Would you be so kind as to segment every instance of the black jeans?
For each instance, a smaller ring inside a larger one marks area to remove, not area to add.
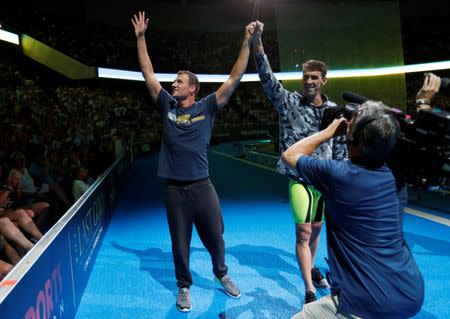
[[[192,277],[189,268],[190,246],[193,226],[194,224],[201,240],[211,256],[213,267],[213,272],[216,277],[221,277],[227,274],[228,267],[225,264],[225,250],[223,236],[224,226],[218,197],[215,189],[209,178],[201,180],[189,183],[189,182],[168,181],[166,192],[166,203],[167,217],[170,231],[177,284],[178,288],[185,287],[189,287],[192,283]]]

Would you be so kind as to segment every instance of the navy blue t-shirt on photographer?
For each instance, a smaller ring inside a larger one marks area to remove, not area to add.
[[[408,318],[416,314],[420,309],[424,299],[424,282],[416,263],[403,237],[401,218],[394,177],[389,168],[385,165],[375,170],[370,170],[349,161],[322,160],[309,156],[301,156],[297,163],[298,174],[307,183],[316,187],[325,197],[328,257],[333,291],[339,294],[339,306],[342,311],[367,319],[391,319]]]
[[[216,94],[213,93],[195,103],[191,106],[187,108],[183,108],[179,107],[176,100],[165,90],[161,89],[156,103],[162,119],[162,138],[158,169],[158,176],[164,178],[182,181],[191,181],[209,177],[207,153],[213,128],[215,114],[219,109],[216,98]]]

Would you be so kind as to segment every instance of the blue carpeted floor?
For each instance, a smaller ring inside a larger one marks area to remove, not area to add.
[[[226,260],[229,267],[229,273],[241,288],[242,296],[238,299],[230,299],[213,279],[209,256],[195,232],[192,240],[191,263],[194,284],[191,288],[192,310],[189,314],[180,313],[175,306],[177,289],[174,276],[170,240],[163,203],[163,183],[156,176],[156,155],[138,158],[132,167],[116,210],[101,247],[77,314],[77,319],[106,318],[222,318],[234,319],[255,318],[288,318],[302,307],[304,296],[304,287],[299,274],[294,252],[294,227],[291,219],[287,194],[287,180],[276,173],[212,153],[210,153],[211,176],[221,199],[225,226]],[[426,284],[426,297],[422,310],[415,318],[450,318],[450,273],[448,269],[450,262],[450,244],[449,227],[411,215],[406,214],[404,221],[406,238],[422,271]],[[323,235],[315,264],[325,270],[325,237]],[[328,291],[318,291],[320,296]]]

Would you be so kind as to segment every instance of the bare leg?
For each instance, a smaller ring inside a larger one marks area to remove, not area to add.
[[[309,245],[312,231],[311,223],[307,223],[303,224],[296,224],[296,255],[298,264],[301,271],[306,290],[309,291],[315,292],[315,289],[313,285],[311,275],[312,262],[311,250]]]
[[[31,209],[24,209],[29,217],[32,218],[36,217],[35,216],[35,214],[33,210]]]
[[[29,250],[33,247],[33,245],[23,234],[8,218],[4,217],[5,218],[0,218],[0,232],[6,239],[11,241],[16,244],[20,247],[23,248],[28,251]]]
[[[21,258],[18,252],[8,243],[4,237],[5,236],[0,235],[0,250],[3,250],[6,256],[13,265],[17,264],[20,260]]]
[[[8,212],[6,215],[11,221],[17,223],[23,231],[24,231],[29,234],[34,238],[37,240],[41,239],[43,235],[42,234],[36,225],[33,220],[26,211],[22,209],[18,209],[18,210]]]
[[[17,251],[8,243],[6,242],[5,246],[4,247],[5,254],[8,258],[10,262],[14,265],[15,265],[20,261],[21,257]]]
[[[309,242],[309,246],[311,253],[311,269],[314,265],[314,262],[320,238],[320,234],[322,227],[322,222],[313,222],[312,225],[312,233]]]
[[[50,206],[50,204],[46,202],[37,202],[32,204],[31,203],[31,208],[34,212],[35,216],[39,216],[39,215],[47,210]]]
[[[2,280],[12,269],[13,267],[14,266],[2,260],[0,260],[0,280]]]

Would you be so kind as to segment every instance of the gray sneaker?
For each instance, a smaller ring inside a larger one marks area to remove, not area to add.
[[[234,298],[239,298],[241,294],[239,289],[236,285],[228,275],[226,275],[220,278],[216,278],[222,286],[227,294],[231,297]]]
[[[176,305],[179,311],[184,312],[189,312],[191,309],[190,293],[189,288],[185,287],[179,289],[178,292]]]

